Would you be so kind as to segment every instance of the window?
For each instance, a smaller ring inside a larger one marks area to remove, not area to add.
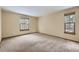
[[[20,20],[20,31],[24,31],[29,30],[29,18],[25,16],[22,16]]]
[[[64,24],[64,33],[75,34],[75,12],[71,12],[73,13],[66,14],[64,15],[65,19]]]

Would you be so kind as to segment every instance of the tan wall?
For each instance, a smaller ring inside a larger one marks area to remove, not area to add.
[[[37,22],[38,22],[37,18],[33,17],[30,17],[29,21],[30,20],[29,28],[31,29],[28,31],[21,31],[19,30],[19,26],[20,16],[22,15],[15,13],[4,11],[2,11],[2,38],[7,37],[19,35],[28,33],[37,32]]]
[[[75,7],[77,8],[73,8],[66,10],[62,11],[52,14],[45,16],[39,18],[39,32],[44,33],[51,35],[58,36],[64,38],[73,40],[78,41],[79,41],[79,7]],[[67,34],[64,33],[64,13],[68,13],[73,12],[75,11],[76,13],[76,34],[75,35]]]
[[[1,7],[0,9],[0,43],[1,41]]]

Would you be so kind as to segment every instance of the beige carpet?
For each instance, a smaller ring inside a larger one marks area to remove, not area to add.
[[[1,42],[0,47],[0,51],[3,52],[1,51],[6,52],[75,52],[79,51],[79,43],[74,42],[67,40],[66,40],[59,38],[46,35],[37,33],[33,33],[35,34],[30,34],[16,37],[7,39],[5,39]]]

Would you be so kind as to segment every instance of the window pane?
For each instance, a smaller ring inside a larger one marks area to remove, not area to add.
[[[70,22],[75,22],[75,15],[70,15]]]
[[[69,16],[65,16],[65,23],[69,22]]]

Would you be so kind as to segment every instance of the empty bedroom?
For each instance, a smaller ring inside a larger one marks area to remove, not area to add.
[[[0,39],[1,37],[0,44],[0,52],[79,52],[79,7],[77,6],[1,6],[0,9],[0,24],[1,22],[0,26],[1,30],[0,28]]]

